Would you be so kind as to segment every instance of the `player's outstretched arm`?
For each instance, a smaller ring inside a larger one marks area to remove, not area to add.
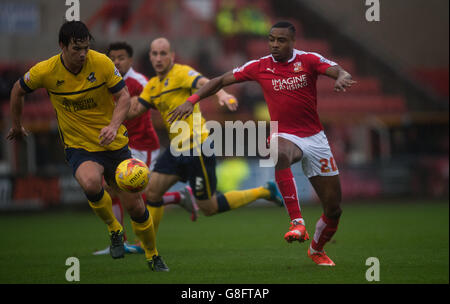
[[[226,105],[229,110],[232,111],[236,111],[238,107],[238,102],[235,96],[231,94],[230,94],[223,89],[220,89],[216,94],[218,101],[218,103],[222,106]],[[207,77],[203,77],[196,83],[196,88],[199,89],[205,85],[208,81],[210,81]]]
[[[19,81],[16,81],[11,91],[10,98],[10,107],[12,119],[12,126],[9,131],[6,138],[9,140],[20,139],[28,135],[27,131],[26,131],[21,122],[22,112],[24,101],[24,97],[27,92],[21,88]]]
[[[236,83],[237,81],[234,76],[232,70],[220,76],[215,78],[214,78],[209,81],[194,94],[188,98],[186,102],[179,106],[169,113],[169,117],[168,122],[171,123],[175,121],[175,120],[187,118],[193,112],[194,106],[199,101],[216,93],[224,87]]]
[[[121,90],[113,94],[116,101],[116,105],[114,110],[110,124],[101,130],[99,136],[100,141],[100,145],[105,146],[110,144],[115,138],[117,134],[117,130],[125,119],[130,107],[130,97],[128,89],[125,85]]]
[[[126,116],[126,120],[130,120],[135,118],[141,115],[147,111],[150,109],[148,108],[155,108],[150,104],[148,104],[148,107],[146,107],[142,104],[140,103],[138,99],[139,99],[138,96],[132,96],[130,100],[130,108]]]
[[[336,79],[336,81],[334,85],[334,91],[339,92],[345,92],[346,88],[350,88],[352,85],[356,83],[356,81],[352,80],[352,76],[346,71],[341,67],[338,65],[334,65],[336,66],[329,67],[324,74],[332,78]]]

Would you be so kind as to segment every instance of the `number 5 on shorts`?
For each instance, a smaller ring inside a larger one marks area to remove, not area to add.
[[[331,171],[335,171],[337,170],[337,166],[336,165],[333,157],[332,156],[329,160],[324,158],[320,159],[320,163],[322,164],[321,168],[321,172],[324,173],[330,173],[329,162],[331,166]]]

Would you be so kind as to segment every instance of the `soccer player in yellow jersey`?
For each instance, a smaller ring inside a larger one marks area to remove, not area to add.
[[[205,156],[202,152],[201,146],[210,134],[204,125],[204,118],[200,116],[202,128],[197,134],[193,134],[194,127],[193,114],[184,120],[190,127],[190,134],[184,137],[191,156],[173,155],[168,147],[157,161],[151,176],[147,190],[147,204],[151,206],[150,210],[156,231],[163,214],[162,199],[165,192],[178,181],[189,182],[193,190],[197,205],[204,214],[208,216],[243,206],[261,198],[271,200],[282,206],[283,201],[275,183],[269,182],[266,186],[257,188],[239,191],[230,191],[224,194],[215,191],[217,183],[215,169],[216,163],[215,156]],[[171,140],[180,134],[170,133],[170,125],[167,121],[169,113],[184,102],[191,94],[193,90],[198,89],[209,81],[189,66],[174,63],[174,53],[171,49],[169,41],[165,38],[158,38],[151,42],[149,57],[157,75],[149,80],[139,98],[132,98],[132,104],[127,119],[138,116],[151,108],[155,108],[161,113]],[[221,105],[226,104],[230,110],[236,110],[237,103],[233,96],[222,90],[216,94]],[[200,109],[197,105],[193,112],[201,115]],[[199,153],[192,153],[195,148]]]
[[[130,215],[134,232],[141,241],[150,268],[155,271],[170,271],[159,255],[156,246],[156,239],[151,216],[140,194],[125,193],[116,186],[114,175],[117,165],[122,161],[131,157],[126,128],[122,123],[130,107],[130,97],[126,86],[121,76],[110,59],[105,55],[88,49],[92,37],[84,23],[77,21],[63,23],[59,32],[59,42],[62,52],[33,66],[21,79],[16,82],[11,92],[10,104],[12,115],[12,126],[7,136],[9,140],[22,138],[28,134],[22,125],[21,118],[24,95],[38,88],[45,88],[56,112],[60,136],[65,149],[66,160],[72,168],[74,176],[84,191],[91,207],[107,226],[111,241],[110,253],[113,258],[124,258],[123,228],[112,213],[111,198],[102,185],[103,176],[109,185],[117,191],[121,201]]]

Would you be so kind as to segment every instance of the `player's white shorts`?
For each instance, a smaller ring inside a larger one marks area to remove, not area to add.
[[[146,163],[146,164],[149,168],[151,172],[152,171],[156,162],[157,157],[159,156],[160,150],[159,148],[154,150],[140,150],[134,149],[130,147],[130,152],[131,150],[132,157],[140,160]]]
[[[272,135],[272,137],[277,136],[287,139],[297,145],[303,152],[303,156],[301,161],[304,174],[309,178],[313,176],[329,176],[338,175],[339,173],[338,169],[325,133],[322,131],[312,136],[302,138],[291,134],[283,133],[276,133]]]

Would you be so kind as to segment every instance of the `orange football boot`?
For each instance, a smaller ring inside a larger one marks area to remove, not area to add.
[[[304,225],[301,224],[296,221],[291,221],[291,226],[288,232],[285,234],[284,239],[289,243],[294,242],[292,241],[297,241],[301,243],[305,241],[305,240],[309,240],[309,236]]]
[[[318,265],[321,266],[335,266],[335,263],[328,257],[324,251],[320,252],[312,253],[311,255],[311,249],[309,248],[307,253],[310,258]]]

